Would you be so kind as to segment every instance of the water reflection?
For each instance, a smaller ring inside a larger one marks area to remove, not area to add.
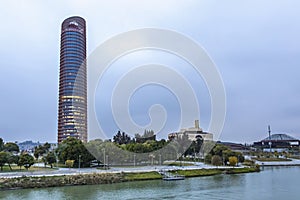
[[[0,191],[0,199],[28,199],[32,200],[39,199],[96,199],[273,199],[298,199],[298,181],[300,178],[300,167],[281,167],[273,168],[265,167],[264,172],[256,173],[233,175],[220,175],[204,177],[191,178],[181,181],[172,181],[168,182],[160,180],[132,182],[104,185],[80,186],[73,186],[39,189],[29,189],[5,191]]]

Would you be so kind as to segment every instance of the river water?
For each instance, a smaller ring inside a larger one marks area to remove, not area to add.
[[[73,186],[38,189],[27,189],[0,191],[0,199],[16,200],[17,199],[28,199],[32,200],[39,199],[49,199],[53,200],[60,199],[128,199],[202,199],[251,199],[270,199],[274,200],[289,199],[300,199],[300,167],[266,167],[259,173],[254,173],[230,175],[220,175],[204,177],[190,178],[179,181],[165,181],[161,180],[143,181],[122,183],[106,185],[78,186]]]

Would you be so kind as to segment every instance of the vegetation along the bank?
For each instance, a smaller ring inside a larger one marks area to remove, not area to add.
[[[54,187],[58,186],[79,185],[109,184],[122,182],[133,181],[148,180],[161,179],[162,177],[158,172],[154,172],[126,173],[120,172],[122,173],[103,173],[83,174],[73,175],[53,176],[31,177],[7,178],[0,178],[0,189],[30,188],[35,188]],[[235,174],[242,173],[255,172],[259,171],[259,168],[252,167],[246,168],[230,168],[208,169],[186,170],[178,170],[170,172],[172,173],[177,173],[184,176],[188,177],[192,177],[207,176],[221,174]]]

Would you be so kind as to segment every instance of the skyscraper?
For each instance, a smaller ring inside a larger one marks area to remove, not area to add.
[[[59,89],[58,122],[58,144],[68,137],[74,137],[85,142],[87,141],[87,77],[86,54],[86,23],[84,19],[78,16],[74,16],[64,20],[61,27],[60,61]]]

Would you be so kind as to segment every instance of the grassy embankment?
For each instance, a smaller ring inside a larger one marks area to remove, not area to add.
[[[95,174],[82,174],[74,175],[52,176],[33,177],[29,177],[7,178],[0,178],[0,190],[3,189],[27,188],[35,188],[56,187],[60,186],[79,185],[86,185],[105,184],[116,183],[124,181],[123,176],[122,174],[106,173],[108,174],[99,174],[93,173]]]
[[[74,185],[84,185],[107,184],[123,182],[131,181],[148,180],[160,179],[163,177],[157,172],[142,172],[136,173],[105,173],[81,174],[75,175],[53,176],[31,177],[7,178],[0,178],[0,189],[23,188],[37,188],[52,187]],[[208,169],[186,170],[177,170],[171,172],[177,173],[183,175],[187,177],[191,177],[208,176],[220,174],[233,174],[244,173],[255,172],[259,171],[259,168],[251,167],[253,168],[230,168]]]
[[[149,180],[160,179],[163,177],[157,172],[142,172],[138,173],[122,173],[124,176],[124,181],[130,181],[145,180]]]
[[[260,171],[259,168],[255,167],[251,167],[247,168],[231,168],[209,169],[205,169],[187,170],[176,170],[175,172],[179,174],[179,175],[183,175],[186,177],[191,177],[208,176],[222,174],[234,174],[245,173],[258,172]]]

